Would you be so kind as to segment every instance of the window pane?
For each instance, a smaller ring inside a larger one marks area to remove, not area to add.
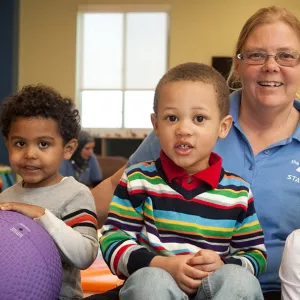
[[[151,113],[153,113],[153,109],[154,91],[126,91],[125,94],[125,109],[124,113],[125,123],[125,128],[152,128],[152,125],[150,117]]]
[[[83,17],[83,28],[82,67],[83,76],[81,89],[122,89],[122,79],[123,49],[123,14],[119,13],[86,13]]]
[[[126,59],[125,66],[126,64],[125,85],[125,89],[154,89],[161,76],[165,73],[166,69],[167,45],[167,13],[126,13]]]
[[[82,119],[82,127],[87,128],[122,128],[122,91],[83,91],[81,95],[82,111],[81,115]]]

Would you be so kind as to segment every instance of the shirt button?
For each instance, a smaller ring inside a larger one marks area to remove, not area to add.
[[[270,151],[271,150],[266,150],[265,149],[264,154],[268,155]]]
[[[249,170],[253,170],[254,169],[254,165],[250,165],[249,168]]]
[[[187,178],[187,183],[190,184],[192,183],[192,178],[188,177],[190,178]]]

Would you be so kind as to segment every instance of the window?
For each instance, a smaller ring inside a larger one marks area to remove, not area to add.
[[[167,7],[151,9],[144,7],[133,10],[126,8],[105,8],[97,6],[88,9],[83,7],[79,9],[78,17],[77,76],[77,104],[81,112],[82,126],[100,134],[111,133],[118,133],[122,134],[136,130],[147,134],[152,127],[149,115],[153,112],[153,100],[155,87],[161,77],[167,69],[168,35],[168,12]]]

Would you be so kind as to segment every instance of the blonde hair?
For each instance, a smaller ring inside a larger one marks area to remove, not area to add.
[[[232,65],[227,81],[228,85],[234,89],[234,86],[240,84],[240,80],[235,76],[234,72],[236,61],[236,55],[241,52],[243,47],[247,40],[249,36],[256,27],[260,25],[268,24],[272,24],[280,21],[290,26],[295,31],[298,36],[300,41],[300,22],[298,18],[287,9],[274,6],[269,7],[265,7],[260,9],[249,18],[244,25],[240,33],[235,49]]]

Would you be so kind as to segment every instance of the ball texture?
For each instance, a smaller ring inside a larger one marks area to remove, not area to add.
[[[60,256],[56,245],[47,231],[33,220],[21,214],[10,211],[0,211],[0,296],[1,300],[18,300],[22,299],[39,300],[51,300],[58,299],[62,281],[62,268]]]

